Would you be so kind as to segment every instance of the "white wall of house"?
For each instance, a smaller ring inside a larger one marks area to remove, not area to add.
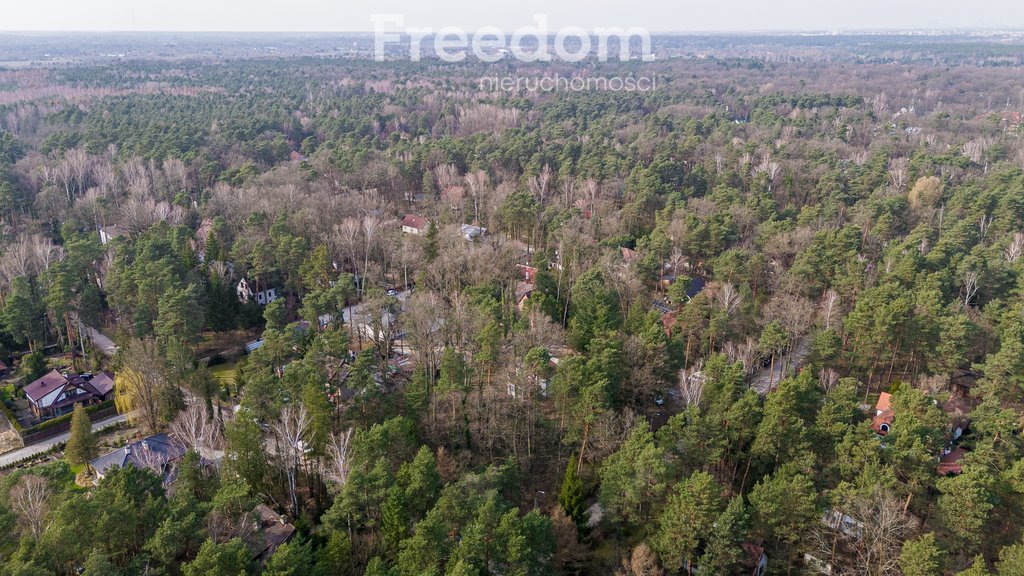
[[[58,401],[58,397],[60,397],[66,386],[64,387],[59,387],[55,389],[40,399],[36,404],[40,408],[46,408],[52,405]]]

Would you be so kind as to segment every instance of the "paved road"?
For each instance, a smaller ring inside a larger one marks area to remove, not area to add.
[[[0,466],[4,466],[9,464],[47,451],[54,445],[58,443],[67,441],[70,436],[70,431],[54,437],[20,449],[0,455]],[[92,430],[96,432],[124,421],[128,417],[125,415],[118,415],[92,424]]]

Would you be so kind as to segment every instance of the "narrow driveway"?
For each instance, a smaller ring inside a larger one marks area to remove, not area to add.
[[[780,381],[786,377],[787,373],[794,372],[803,365],[810,351],[810,337],[803,337],[788,355],[778,355],[776,358],[774,376],[770,366],[762,369],[752,380],[750,387],[763,396],[771,391],[769,384],[771,381],[771,388],[776,387]]]
[[[100,350],[106,356],[111,357],[116,353],[117,347],[111,339],[94,328],[87,326],[83,326],[87,336],[94,346]]]
[[[41,453],[45,452],[58,443],[67,441],[70,436],[70,431],[69,431],[54,437],[20,449],[0,455],[0,467],[4,466]],[[93,432],[97,432],[126,420],[127,415],[117,415],[112,417],[92,424],[92,428]]]

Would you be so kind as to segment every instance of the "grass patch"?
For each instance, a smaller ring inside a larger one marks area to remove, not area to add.
[[[224,385],[234,385],[237,366],[237,362],[229,362],[225,363],[210,366],[211,373]]]

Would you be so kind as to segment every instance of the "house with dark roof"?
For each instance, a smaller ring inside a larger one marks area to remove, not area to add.
[[[431,222],[426,218],[416,215],[408,214],[404,216],[402,223],[402,230],[404,234],[422,235],[426,233]]]
[[[112,225],[100,228],[99,233],[101,244],[105,245],[120,237],[127,236],[128,232],[123,228],[117,225]]]
[[[36,417],[42,419],[51,418],[71,412],[75,404],[89,405],[105,401],[112,396],[114,384],[112,375],[104,372],[95,375],[87,373],[83,374],[63,374],[55,369],[27,385],[24,390],[32,411]]]
[[[1,360],[0,361],[0,378],[4,378],[8,376],[9,370],[9,368],[6,363]]]
[[[261,564],[265,563],[273,554],[277,548],[290,540],[296,531],[295,527],[282,516],[273,511],[270,507],[261,503],[254,509],[255,522],[254,531],[247,540],[251,548],[255,551],[253,560]]]
[[[460,224],[460,235],[467,241],[474,241],[483,237],[487,234],[487,229],[479,226],[468,224]]]
[[[535,285],[532,283],[522,281],[517,283],[514,296],[517,309],[520,311],[524,309],[526,302],[535,290]]]
[[[175,465],[186,453],[185,447],[165,434],[156,434],[127,445],[123,448],[112,451],[89,462],[97,477],[97,481],[103,478],[113,468],[131,466],[139,468],[149,468],[163,477],[165,485],[173,481],[176,472]]]

